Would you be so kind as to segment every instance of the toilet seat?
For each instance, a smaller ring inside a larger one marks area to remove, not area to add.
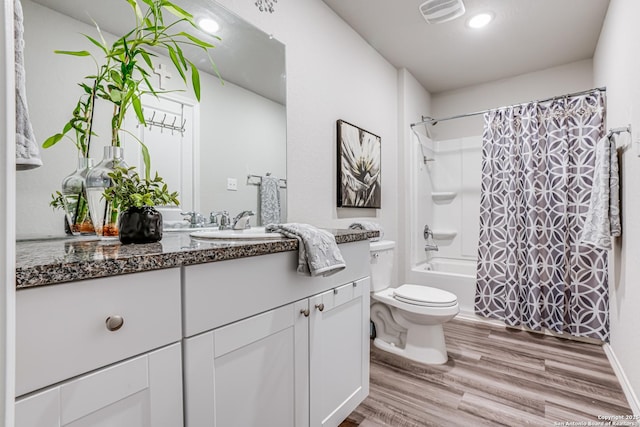
[[[457,304],[457,299],[456,295],[440,289],[417,285],[405,284],[393,290],[393,298],[404,303],[426,307],[451,307]]]

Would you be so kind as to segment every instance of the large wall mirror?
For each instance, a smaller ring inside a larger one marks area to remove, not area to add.
[[[243,210],[260,211],[259,180],[268,173],[281,180],[282,221],[286,213],[286,115],[285,46],[211,0],[175,0],[176,4],[192,13],[196,19],[209,18],[219,23],[218,40],[196,29],[197,36],[215,45],[211,55],[219,71],[222,82],[205,57],[184,51],[200,70],[201,102],[197,103],[191,89],[185,87],[170,58],[159,56],[155,59],[156,73],[151,77],[169,93],[143,100],[145,118],[151,123],[146,127],[140,126],[134,114],[127,118],[126,128],[150,146],[152,171],[158,171],[173,188],[181,192],[182,211],[197,210],[206,216],[213,211],[227,210],[232,216]],[[109,41],[133,28],[134,18],[127,0],[22,0],[24,13],[26,86],[30,117],[39,145],[48,137],[58,132],[68,120],[82,90],[77,84],[95,71],[95,65],[89,57],[75,57],[54,54],[54,50],[95,50],[82,34],[96,36],[95,20]],[[62,140],[52,147],[40,150],[43,166],[34,170],[17,172],[16,232],[18,239],[27,239],[64,236],[64,213],[50,208],[51,194],[58,190],[63,179],[76,168],[77,151],[72,141]],[[91,157],[100,162],[104,146],[109,144],[110,104],[98,101],[95,108],[94,131],[96,135],[91,141]],[[125,160],[130,166],[141,166],[140,146],[135,140],[124,138]],[[184,126],[182,132],[163,125]],[[250,223],[259,223],[259,214]]]

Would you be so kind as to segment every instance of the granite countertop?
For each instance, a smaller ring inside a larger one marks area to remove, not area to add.
[[[208,240],[192,238],[188,233],[165,233],[162,240],[156,243],[123,245],[117,240],[99,240],[94,237],[87,238],[76,237],[42,240],[22,241],[16,242],[16,286],[17,290],[38,286],[145,271],[248,257],[297,250],[298,240],[286,238],[263,240]],[[363,240],[378,236],[378,231],[340,230],[327,230],[333,233],[338,244]]]

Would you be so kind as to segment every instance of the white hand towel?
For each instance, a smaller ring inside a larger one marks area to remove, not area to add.
[[[384,231],[382,227],[378,223],[367,221],[361,221],[353,223],[349,226],[349,229],[359,230],[374,231],[379,231],[379,236],[368,239],[371,241],[378,241],[382,239],[384,235]]]
[[[23,48],[24,50],[24,34],[22,6],[19,0],[14,0],[14,7],[15,78],[16,98],[16,170],[28,170],[42,166],[40,155],[36,140],[29,117],[27,105],[26,85]]]
[[[262,225],[272,224],[276,224],[280,223],[281,204],[280,199],[279,179],[271,176],[264,176],[261,178],[260,189],[260,198],[261,208],[260,213]]]
[[[338,272],[347,267],[339,249],[334,236],[330,233],[307,224],[288,223],[286,224],[270,224],[265,227],[267,232],[276,232],[290,238],[295,238],[299,241],[298,273],[314,276],[328,276]]]

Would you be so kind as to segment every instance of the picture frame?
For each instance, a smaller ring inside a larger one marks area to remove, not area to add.
[[[379,136],[343,120],[337,120],[337,207],[372,208],[377,209],[381,208],[381,140]]]

